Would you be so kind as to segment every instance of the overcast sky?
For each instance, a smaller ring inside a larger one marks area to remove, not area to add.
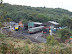
[[[48,8],[61,8],[66,9],[72,12],[72,0],[2,0],[6,3],[15,4],[19,5],[23,5],[35,7],[44,7],[44,6]]]

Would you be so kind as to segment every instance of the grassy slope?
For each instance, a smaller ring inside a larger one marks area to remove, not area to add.
[[[51,52],[55,53],[57,49],[58,54],[61,50],[62,48],[66,48],[67,49],[63,49],[65,50],[60,53],[63,53],[64,54],[63,52],[65,51],[65,52],[66,53],[70,52],[71,54],[72,51],[69,50],[72,49],[72,45],[71,44],[67,45],[62,44],[58,45],[50,46],[52,45],[47,45],[44,43],[33,43],[29,40],[24,40],[10,37],[6,37],[2,34],[0,34],[0,52],[1,54],[2,52],[1,50],[3,50],[3,53],[4,52],[9,53],[11,53],[12,50],[13,53],[17,52],[15,53],[19,54],[23,53],[28,54],[32,54],[30,53],[35,54],[45,54],[46,52],[46,54],[50,52],[53,53]],[[7,48],[5,51],[4,50],[6,48]],[[9,49],[10,51],[10,52],[8,51]],[[5,48],[4,46],[5,44]],[[2,37],[3,36],[5,37]],[[68,51],[66,51],[66,50],[67,50]],[[2,48],[2,49],[1,49],[1,48]],[[4,49],[3,49],[3,48],[4,48]]]

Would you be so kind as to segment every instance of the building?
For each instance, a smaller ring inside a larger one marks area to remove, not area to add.
[[[25,29],[37,27],[42,25],[42,23],[38,22],[26,22],[25,24],[24,22],[24,27]]]
[[[17,24],[19,23],[11,22],[4,22],[3,25],[7,27],[8,26],[13,26],[13,27]]]
[[[29,22],[28,24],[28,28],[32,28],[41,26],[43,24],[39,22]]]
[[[59,23],[53,21],[49,21],[42,24],[42,25],[46,27],[54,26],[52,27],[56,28],[59,28],[60,24],[59,26]]]

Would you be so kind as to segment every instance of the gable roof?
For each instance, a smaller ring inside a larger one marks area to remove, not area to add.
[[[56,25],[59,25],[59,23],[52,21],[47,21],[49,22]]]

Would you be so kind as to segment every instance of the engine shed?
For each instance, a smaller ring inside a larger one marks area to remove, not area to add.
[[[42,24],[42,25],[46,27],[54,26],[52,27],[56,28],[59,28],[60,27],[59,23],[58,23],[54,21],[49,21]]]

